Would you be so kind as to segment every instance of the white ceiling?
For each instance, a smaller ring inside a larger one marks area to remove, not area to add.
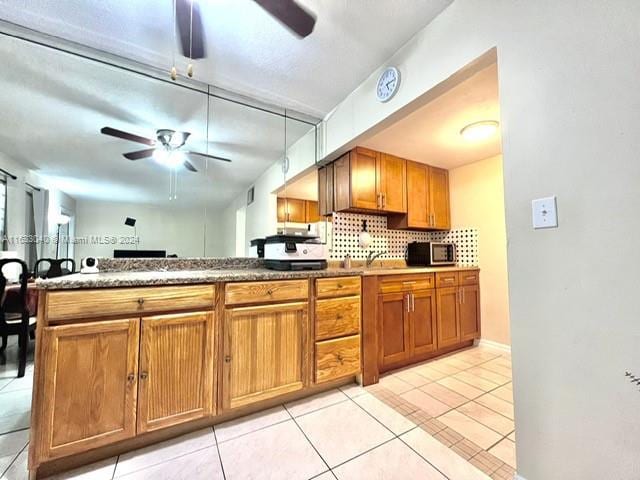
[[[468,124],[483,120],[500,120],[497,65],[493,64],[464,81],[429,103],[401,119],[389,127],[361,143],[361,145],[405,158],[449,169],[484,159],[501,153],[501,140],[499,131],[493,136],[487,139],[478,141],[467,141],[460,134],[460,130]]]
[[[187,144],[190,149],[207,153],[207,98],[204,94],[15,39],[3,37],[0,43],[0,60],[4,70],[0,78],[0,109],[5,120],[0,131],[0,156],[5,155],[28,168],[55,181],[62,190],[76,198],[167,204],[169,193],[169,170],[148,159],[132,162],[122,157],[122,153],[148,148],[142,145],[99,134],[102,126],[109,126],[154,139],[156,128],[167,128],[192,132]],[[178,201],[181,206],[205,205],[217,208],[225,205],[241,193],[266,169],[284,155],[284,117],[212,97],[209,106],[209,153],[231,158],[230,164],[193,157],[192,161],[201,172],[195,174],[181,169],[178,180]],[[314,127],[288,119],[286,144],[290,145]]]
[[[314,31],[307,39],[299,40],[250,0],[199,0],[207,37],[208,58],[196,63],[195,78],[217,86],[321,117],[327,113],[415,34],[446,8],[454,0],[299,0],[301,4],[317,14],[318,20]],[[173,49],[172,0],[82,0],[1,1],[0,18],[43,32],[160,67],[170,69]]]

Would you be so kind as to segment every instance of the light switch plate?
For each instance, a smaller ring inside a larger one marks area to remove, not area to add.
[[[554,196],[538,199],[532,201],[533,229],[554,228],[558,226],[557,212],[556,197]]]

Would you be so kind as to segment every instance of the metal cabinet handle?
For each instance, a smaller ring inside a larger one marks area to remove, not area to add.
[[[342,314],[337,314],[336,317],[337,321],[338,320],[344,319],[343,318]]]
[[[415,312],[415,294],[413,293],[411,293],[412,312]]]
[[[464,286],[462,289],[461,287],[462,299],[461,303],[464,304],[465,302],[465,291]]]
[[[271,296],[273,295],[273,291],[270,289],[266,291],[267,295]]]
[[[129,375],[128,373],[127,380],[130,384],[131,383],[136,379],[135,374],[131,373]]]
[[[411,295],[407,293],[405,297],[406,301],[406,305],[407,313],[411,312],[410,311],[410,304],[409,295]]]
[[[231,361],[231,356],[228,355],[224,357],[225,364],[226,363],[230,363]]]
[[[148,376],[148,372],[141,372],[140,375],[140,379],[142,380],[146,380]]]
[[[138,298],[137,303],[141,306],[143,305],[145,300],[143,299],[145,298]]]
[[[384,194],[381,194],[382,200],[382,208],[384,208],[386,204],[386,194],[382,193]]]

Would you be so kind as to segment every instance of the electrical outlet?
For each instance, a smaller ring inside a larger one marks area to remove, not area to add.
[[[533,200],[532,203],[533,229],[554,228],[558,226],[557,212],[556,197],[554,196]]]

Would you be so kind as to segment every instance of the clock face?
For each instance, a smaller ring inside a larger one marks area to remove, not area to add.
[[[390,100],[398,90],[400,82],[400,72],[394,67],[388,67],[381,75],[378,81],[376,91],[378,100],[385,102]]]

